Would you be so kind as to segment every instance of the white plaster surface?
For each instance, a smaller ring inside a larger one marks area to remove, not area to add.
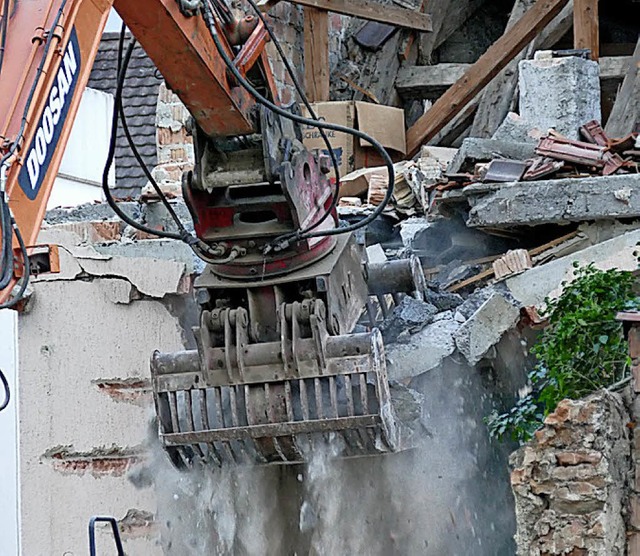
[[[8,310],[0,310],[0,367],[9,383],[11,397],[9,405],[0,413],[0,481],[0,554],[10,556],[18,553],[18,484],[17,422],[17,356],[17,327],[16,312]],[[4,403],[6,394],[0,386],[0,403]]]
[[[74,452],[90,453],[96,449],[120,448],[130,450],[144,458],[150,418],[153,414],[151,394],[146,394],[146,403],[118,401],[97,387],[94,381],[149,377],[149,360],[154,348],[169,351],[183,349],[178,321],[160,301],[146,298],[127,303],[132,281],[145,289],[143,271],[152,276],[168,271],[173,285],[177,273],[163,263],[181,266],[177,262],[121,257],[105,257],[101,259],[75,259],[71,270],[90,261],[96,266],[91,270],[105,277],[82,281],[65,279],[34,282],[35,292],[28,312],[21,315],[19,325],[20,351],[20,453],[21,539],[24,555],[83,555],[88,553],[87,526],[90,517],[97,514],[123,518],[131,508],[155,514],[156,500],[152,487],[137,489],[119,472],[72,471],[56,469],[47,451],[63,446]],[[126,554],[145,555],[160,554],[154,531],[146,530],[141,534],[125,536]],[[102,529],[99,535],[99,554],[113,553],[113,541]],[[66,258],[62,258],[63,276],[69,276]],[[101,271],[98,264],[108,265]]]

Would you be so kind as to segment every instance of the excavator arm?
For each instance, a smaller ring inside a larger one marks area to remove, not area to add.
[[[334,191],[327,177],[328,161],[303,147],[296,108],[280,108],[264,48],[269,36],[262,17],[233,15],[222,0],[135,0],[60,0],[1,0],[4,60],[0,69],[0,120],[1,218],[0,302],[11,298],[17,283],[24,285],[29,273],[28,256],[37,238],[49,196],[110,9],[114,7],[191,115],[195,157],[194,169],[183,176],[183,195],[193,220],[194,235],[181,226],[180,235],[208,265],[195,284],[201,312],[199,326],[194,329],[197,350],[152,355],[151,372],[161,440],[176,466],[192,465],[196,461],[220,464],[227,462],[295,463],[304,460],[310,440],[336,434],[343,439],[343,455],[357,456],[397,450],[399,446],[395,415],[391,405],[380,332],[375,328],[376,312],[388,312],[388,292],[398,301],[402,291],[421,296],[425,281],[415,259],[388,266],[366,265],[361,247],[352,234],[338,229]],[[373,321],[369,331],[352,334],[366,306]],[[369,294],[376,294],[380,306],[373,307]],[[126,59],[118,79],[121,87]]]
[[[25,244],[30,247],[35,243],[73,122],[96,55],[103,29],[112,6],[111,0],[50,0],[44,1],[2,0],[0,31],[2,35],[3,54],[0,72],[0,185]],[[152,58],[158,69],[192,114],[203,132],[211,136],[239,136],[256,132],[255,101],[245,90],[230,83],[225,66],[215,49],[210,33],[201,17],[184,17],[176,0],[148,0],[132,2],[121,0],[114,5],[133,34]],[[270,94],[275,91],[264,51],[266,33],[256,19],[248,17],[219,27],[220,39],[245,75],[256,63],[260,65]],[[24,267],[17,256],[15,265],[5,265],[4,271],[13,274],[11,282],[0,287],[0,304],[8,298]],[[236,54],[227,40],[227,35],[245,43]],[[13,236],[13,248],[19,248],[18,240]]]

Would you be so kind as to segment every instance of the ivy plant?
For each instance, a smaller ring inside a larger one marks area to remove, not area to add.
[[[491,436],[500,439],[508,437],[520,442],[526,442],[541,425],[544,418],[555,409],[560,400],[567,398],[577,399],[611,385],[624,378],[629,371],[630,363],[627,344],[623,336],[622,323],[614,319],[617,311],[639,308],[639,303],[632,289],[635,279],[631,272],[614,269],[604,271],[595,268],[593,264],[582,267],[574,262],[575,278],[571,283],[562,282],[563,291],[559,297],[545,300],[546,308],[542,315],[548,318],[548,324],[531,350],[537,362],[534,368],[528,375],[529,386],[509,411],[502,414],[492,413],[486,420]]]

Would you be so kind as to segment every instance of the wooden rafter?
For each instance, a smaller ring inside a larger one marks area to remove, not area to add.
[[[407,132],[407,148],[409,156],[415,155],[423,144],[433,137],[481,91],[554,17],[558,15],[569,0],[538,0],[534,6],[507,32],[491,46],[479,60],[448,90],[434,104]]]
[[[304,53],[305,75],[305,87],[307,96],[310,102],[319,102],[328,101],[330,92],[329,81],[329,23],[327,11],[305,6],[304,11]]]
[[[599,56],[599,23],[598,0],[574,0],[574,47],[578,49],[591,49],[591,59],[598,60]]]
[[[391,25],[430,33],[432,29],[431,17],[418,11],[381,4],[373,0],[286,0],[292,3],[304,6],[360,18],[373,21],[377,21]],[[269,11],[280,0],[266,0],[260,4],[261,11]]]

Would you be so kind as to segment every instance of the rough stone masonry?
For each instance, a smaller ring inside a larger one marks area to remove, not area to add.
[[[630,465],[630,444],[627,426],[629,418],[621,397],[616,394],[605,391],[577,401],[565,400],[546,418],[544,427],[535,434],[534,440],[514,453],[511,459],[512,467],[511,481],[516,503],[517,528],[516,541],[519,555],[535,556],[570,555],[574,556],[603,555],[613,556],[626,554],[626,529],[623,513],[626,497],[626,480]]]

